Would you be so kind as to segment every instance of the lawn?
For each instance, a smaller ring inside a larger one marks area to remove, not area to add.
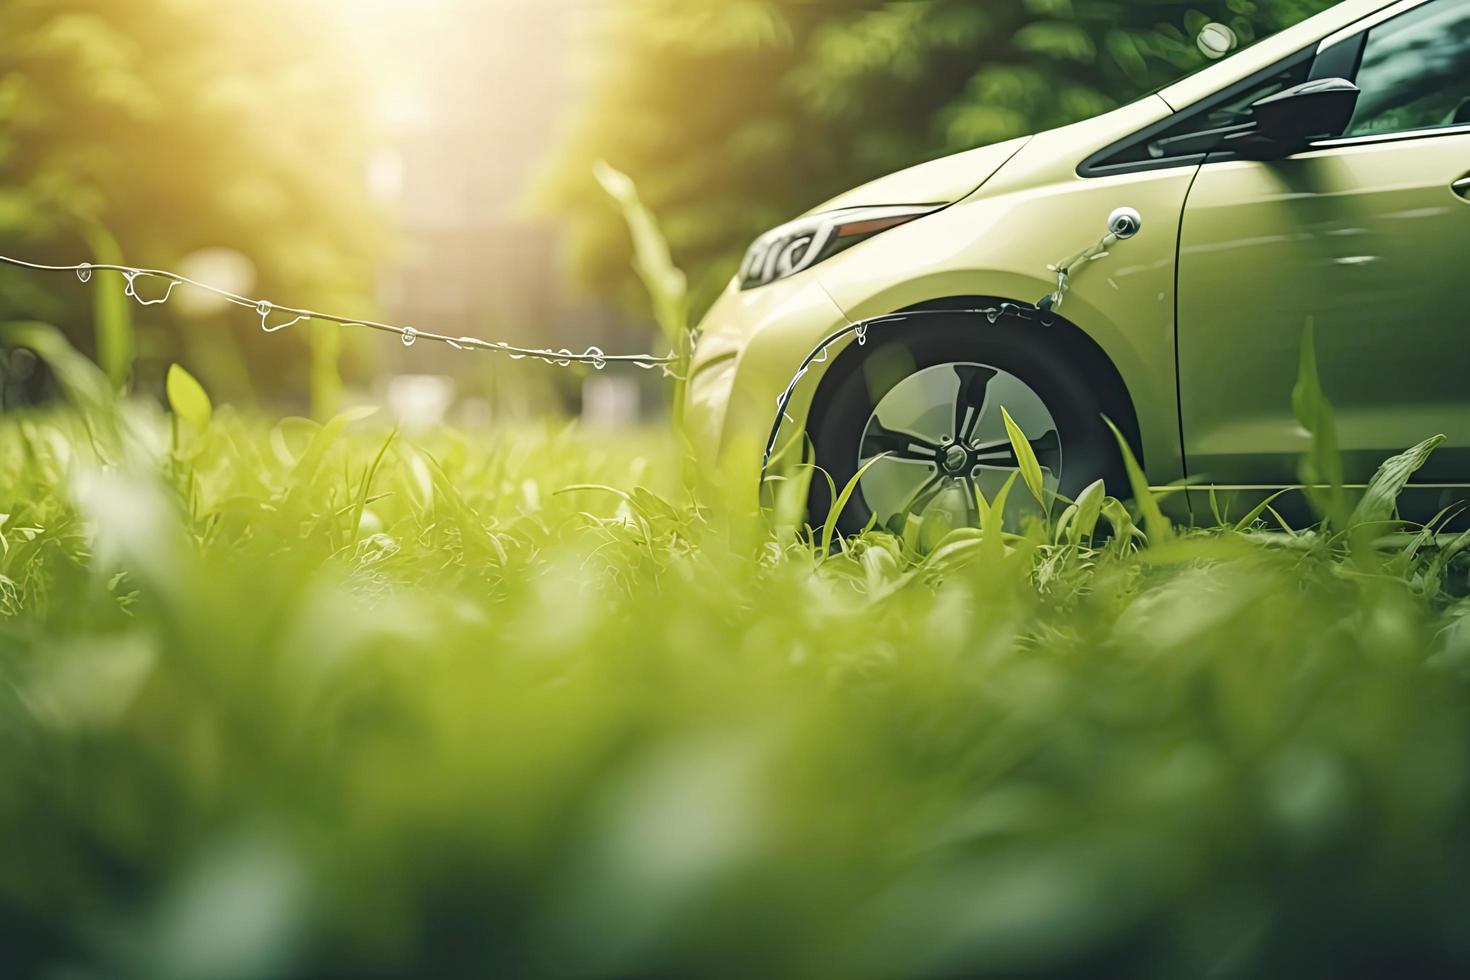
[[[934,975],[1425,976],[1470,971],[1465,899],[1470,875],[1470,641],[1465,568],[1452,543],[1354,530],[1266,534],[1262,520],[1195,531],[1171,526],[1148,503],[1031,522],[1023,533],[964,532],[921,547],[875,533],[832,549],[685,489],[675,441],[658,431],[614,437],[567,428],[404,436],[377,418],[274,422],[211,408],[183,377],[170,387],[176,413],[112,398],[85,365],[51,350],[75,406],[0,419],[0,944],[9,975],[180,977],[344,974],[875,977]]]

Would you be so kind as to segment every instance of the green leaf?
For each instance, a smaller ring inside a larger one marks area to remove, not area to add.
[[[983,551],[984,544],[983,531],[976,528],[965,527],[956,529],[943,538],[925,559],[922,566],[926,571],[943,574],[954,571],[980,555]]]
[[[1130,514],[1122,502],[1113,497],[1109,497],[1104,500],[1101,510],[1114,529],[1114,540],[1125,546],[1135,537],[1141,537],[1142,533],[1136,527]]]
[[[1057,521],[1052,536],[1052,542],[1059,545],[1063,540],[1074,542],[1071,532],[1071,526],[1078,513],[1077,505],[1075,503],[1068,506]]]
[[[1025,26],[1014,35],[1013,44],[1019,49],[1086,64],[1092,63],[1096,57],[1096,47],[1091,37],[1078,25],[1065,22],[1039,22]]]
[[[1001,412],[1011,445],[1018,461],[1020,475],[1033,496],[1045,509],[1047,505],[1043,481],[1042,470],[1026,435],[1015,422],[1006,409],[1002,406]]]
[[[594,164],[594,175],[606,193],[616,201],[621,208],[634,244],[635,269],[649,294],[657,321],[664,332],[666,341],[682,352],[685,348],[688,329],[688,304],[686,276],[673,262],[669,248],[653,214],[643,203],[631,178],[603,161]]]
[[[342,326],[336,323],[317,320],[309,325],[308,334],[310,349],[309,387],[312,418],[327,419],[336,413],[341,407],[343,385],[340,370],[342,339]]]
[[[787,475],[768,478],[768,485],[773,488],[774,504],[772,509],[773,525],[783,543],[794,542],[806,526],[811,486],[816,474],[820,474],[830,488],[829,499],[835,499],[836,488],[827,472],[809,464],[801,464],[791,468]]]
[[[378,410],[372,406],[359,406],[340,413],[319,428],[312,437],[308,447],[292,468],[287,499],[288,505],[299,505],[307,499],[310,489],[318,474],[322,461],[330,447],[336,442],[348,425],[371,416]]]
[[[594,164],[594,175],[601,186],[620,206],[634,245],[634,267],[649,296],[655,318],[676,359],[672,389],[672,412],[675,429],[680,428],[683,414],[684,388],[693,347],[689,325],[690,313],[687,276],[673,262],[669,247],[653,213],[642,201],[631,178],[600,160]]]
[[[858,470],[838,495],[824,523],[820,543],[821,554],[829,554],[834,536],[837,522],[849,502],[861,479],[872,466],[889,454],[884,453],[874,457]]]
[[[1307,494],[1325,523],[1330,526],[1340,526],[1348,516],[1346,512],[1347,501],[1343,489],[1343,465],[1339,449],[1333,409],[1321,385],[1315,348],[1313,319],[1308,318],[1303,333],[1297,382],[1292,393],[1293,412],[1297,420],[1311,435],[1312,441],[1307,455],[1302,462],[1301,475]]]
[[[1002,558],[1004,554],[1004,519],[1007,500],[1017,478],[1018,473],[1012,472],[994,498],[984,519],[981,554],[983,559],[988,563]]]
[[[991,505],[986,499],[983,492],[977,482],[974,486],[974,492],[977,514],[979,518],[981,529],[985,526],[986,521],[988,521],[991,509]]]
[[[208,427],[212,414],[212,404],[203,386],[181,365],[175,363],[170,366],[166,380],[166,390],[168,402],[173,412],[187,423],[197,432],[202,432]]]
[[[1074,544],[1080,544],[1084,540],[1089,540],[1094,536],[1106,494],[1104,481],[1098,480],[1086,487],[1079,496],[1076,505],[1077,511],[1069,527],[1069,540]]]
[[[373,483],[390,447],[397,436],[398,430],[395,426],[390,432],[370,464],[365,470],[357,493],[350,511],[351,515],[348,525],[355,542],[364,512],[374,498],[370,496]]]
[[[1440,548],[1430,564],[1427,574],[1432,582],[1439,583],[1450,564],[1459,554],[1470,547],[1470,528],[1462,532],[1447,545]]]
[[[1292,488],[1283,488],[1266,497],[1233,526],[1233,530],[1237,532],[1243,531],[1251,526],[1262,514],[1266,512],[1277,499],[1290,492]]]
[[[902,552],[888,535],[873,535],[875,541],[869,543],[862,551],[860,559],[864,571],[867,588],[871,597],[888,591],[892,584],[903,576]]]
[[[930,554],[956,530],[970,526],[968,520],[969,509],[973,504],[965,485],[959,481],[947,481],[926,503],[923,513],[918,541],[919,554]]]
[[[1355,525],[1386,522],[1394,516],[1398,497],[1411,478],[1427,461],[1435,449],[1447,440],[1442,434],[1426,440],[1408,450],[1385,461],[1377,471],[1367,490],[1350,517],[1349,524]]]
[[[136,354],[137,344],[130,301],[121,288],[112,288],[112,283],[99,283],[94,286],[94,326],[98,362],[115,390],[120,390],[130,375]],[[84,228],[84,234],[96,264],[123,265],[124,257],[116,239],[108,229],[96,224]]]
[[[1321,387],[1315,354],[1314,323],[1309,318],[1303,330],[1299,359],[1298,377],[1292,393],[1292,405],[1294,414],[1299,423],[1309,431],[1313,431],[1325,399]]]
[[[1143,472],[1126,439],[1110,419],[1103,419],[1114,435],[1120,450],[1136,503],[1144,520],[1144,525],[1150,544],[1162,544],[1172,536],[1172,525],[1163,514]]]

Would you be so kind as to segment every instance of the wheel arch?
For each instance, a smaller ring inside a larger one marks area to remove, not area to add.
[[[1105,413],[1124,436],[1135,457],[1147,473],[1147,462],[1135,399],[1115,362],[1094,338],[1078,325],[1062,316],[1053,313],[1050,322],[1035,324],[1037,340],[1071,361],[1096,385],[1095,393],[1106,409]],[[1003,297],[972,295],[955,295],[928,300],[897,309],[884,316],[900,316],[905,313],[964,312],[993,307],[1008,303],[1025,308],[1031,305]],[[841,376],[846,367],[864,356],[858,344],[849,344],[826,367],[814,388],[806,419],[808,427],[827,409],[835,379]]]

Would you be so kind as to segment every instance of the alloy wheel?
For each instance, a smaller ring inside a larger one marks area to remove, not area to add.
[[[1025,435],[1042,468],[1045,488],[1054,492],[1059,485],[1062,463],[1061,437],[1052,414],[1039,394],[1016,376],[999,368],[974,362],[952,362],[921,369],[902,380],[880,399],[866,424],[859,450],[858,467],[872,463],[860,480],[859,489],[878,526],[901,533],[912,518],[946,528],[979,525],[978,491],[989,502],[1020,467],[1001,414],[1002,405]],[[1012,524],[1028,505],[1029,493],[1012,493],[1005,513]]]

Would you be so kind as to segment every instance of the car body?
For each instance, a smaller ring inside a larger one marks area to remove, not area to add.
[[[1142,231],[1075,272],[1053,322],[1018,327],[1039,344],[1088,352],[1077,365],[1109,393],[1152,485],[1186,482],[1249,493],[1295,484],[1308,435],[1291,413],[1304,325],[1313,322],[1323,387],[1334,405],[1348,481],[1365,482],[1384,458],[1438,432],[1447,440],[1415,480],[1426,507],[1435,507],[1470,484],[1470,327],[1459,287],[1470,240],[1470,0],[1347,0],[1123,108],[1063,128],[957,154],[875,181],[819,206],[810,215],[887,213],[861,209],[912,206],[925,212],[772,282],[732,282],[702,322],[686,393],[685,428],[706,462],[748,474],[757,464],[782,395],[806,356],[847,325],[914,309],[971,309],[1004,301],[1030,307],[1057,290],[1056,265],[1098,241],[1110,213],[1127,206],[1142,215]],[[1362,88],[1353,123],[1277,160],[1228,151],[1182,152],[1207,123],[1297,82],[1341,77]],[[836,349],[795,386],[786,414],[814,433],[827,372],[849,352]],[[1421,104],[1395,94],[1411,83],[1434,96]],[[901,319],[884,328],[899,336],[919,325]],[[983,317],[970,316],[977,337],[989,328]],[[1201,507],[1202,492],[1179,496]]]

